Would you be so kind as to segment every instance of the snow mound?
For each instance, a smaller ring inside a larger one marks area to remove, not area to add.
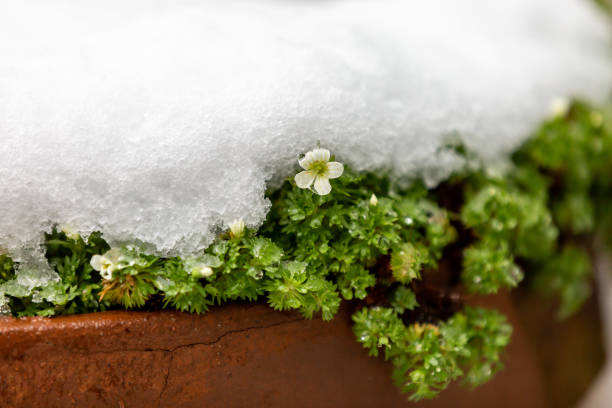
[[[485,0],[433,0],[421,2],[394,0],[122,1],[76,1],[1,2],[0,8],[0,247],[19,258],[36,249],[43,232],[56,222],[85,234],[98,229],[111,244],[138,243],[159,254],[188,254],[208,246],[216,230],[241,217],[251,226],[260,225],[270,205],[264,197],[265,187],[295,173],[298,157],[318,144],[331,150],[338,160],[362,170],[387,169],[399,178],[424,177],[431,184],[444,178],[462,162],[442,146],[457,135],[485,160],[495,164],[516,147],[548,112],[550,101],[556,96],[576,95],[600,100],[609,95],[612,73],[609,21],[583,0],[517,0],[504,2]]]

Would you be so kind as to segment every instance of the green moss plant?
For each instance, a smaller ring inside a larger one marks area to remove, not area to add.
[[[356,311],[353,316],[355,337],[374,356],[381,354],[394,365],[393,380],[413,400],[433,397],[457,378],[472,388],[487,381],[501,368],[504,349],[510,340],[512,328],[500,312],[464,305],[465,293],[490,295],[516,286],[527,276],[535,289],[559,298],[559,317],[566,317],[577,311],[590,293],[591,267],[588,252],[591,236],[611,231],[612,217],[607,210],[612,204],[612,125],[609,108],[596,109],[578,100],[566,111],[545,122],[528,142],[513,155],[511,169],[498,176],[476,162],[465,146],[448,146],[471,164],[434,190],[429,190],[416,180],[409,188],[398,186],[385,174],[359,173],[339,163],[324,149],[314,149],[298,162],[304,170],[267,195],[273,205],[263,226],[257,231],[247,228],[239,219],[205,250],[189,258],[162,258],[144,253],[136,247],[110,248],[98,232],[86,238],[57,229],[46,236],[45,249],[49,264],[61,278],[44,287],[27,288],[19,283],[20,267],[6,255],[0,255],[0,298],[16,316],[48,316],[99,311],[118,308],[149,310],[165,307],[202,314],[212,306],[236,300],[264,300],[275,310],[296,310],[307,318],[333,319],[342,301],[352,301]],[[449,283],[432,288],[428,276],[451,271]],[[435,309],[431,303],[431,292],[448,300],[446,307]]]

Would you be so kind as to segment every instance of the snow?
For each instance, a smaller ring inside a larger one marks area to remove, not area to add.
[[[319,144],[335,153],[337,160],[361,170],[389,170],[399,180],[423,177],[433,185],[463,163],[442,145],[458,137],[488,163],[499,164],[548,113],[553,98],[574,95],[600,101],[611,93],[612,73],[610,22],[586,0],[517,0],[504,2],[484,0],[431,0],[424,2],[397,0],[119,1],[48,1],[0,2],[0,247],[22,260],[37,254],[43,232],[57,222],[85,235],[98,229],[111,244],[138,244],[157,254],[190,254],[208,246],[215,233],[241,217],[251,228],[260,225],[269,209],[264,190],[298,171],[298,157]]]

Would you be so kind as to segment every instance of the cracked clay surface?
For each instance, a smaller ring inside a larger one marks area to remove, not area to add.
[[[391,380],[391,365],[380,359],[371,358],[355,340],[351,327],[351,309],[344,304],[334,320],[326,322],[319,319],[305,320],[298,314],[277,312],[262,304],[236,304],[214,308],[202,316],[176,312],[128,312],[116,311],[55,318],[0,318],[0,406],[9,408],[68,407],[148,407],[403,407],[482,407],[499,406],[544,407],[540,377],[532,355],[514,351],[529,349],[523,333],[516,329],[509,351],[513,356],[507,360],[507,369],[475,393],[453,386],[437,400],[414,404],[401,395]],[[512,313],[509,297],[499,299],[499,307]],[[515,393],[506,385],[510,382],[527,392]]]

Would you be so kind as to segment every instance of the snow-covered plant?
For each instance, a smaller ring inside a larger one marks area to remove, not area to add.
[[[612,126],[610,110],[595,109],[580,101],[557,111],[513,157],[513,168],[500,176],[472,164],[432,191],[419,182],[400,187],[384,174],[360,173],[333,161],[330,151],[316,148],[298,162],[303,170],[268,195],[272,205],[265,222],[257,232],[237,219],[205,250],[190,257],[159,258],[133,248],[110,248],[98,232],[86,238],[60,229],[46,236],[46,257],[61,279],[44,287],[23,289],[15,274],[19,267],[7,255],[0,255],[0,305],[9,306],[13,315],[54,315],[97,311],[118,308],[150,308],[169,307],[198,314],[227,301],[265,299],[276,310],[296,310],[308,318],[320,315],[325,321],[333,318],[343,300],[353,302],[356,311],[353,316],[355,336],[373,356],[381,353],[394,365],[394,381],[414,399],[431,398],[457,378],[472,387],[488,380],[502,367],[503,350],[510,340],[511,326],[499,312],[468,306],[464,293],[491,294],[517,286],[526,275],[537,290],[558,296],[560,318],[575,312],[589,295],[591,274],[586,237],[612,229]],[[423,283],[431,275],[450,270],[453,275],[448,284],[436,287]],[[450,147],[471,157],[464,147]]]

